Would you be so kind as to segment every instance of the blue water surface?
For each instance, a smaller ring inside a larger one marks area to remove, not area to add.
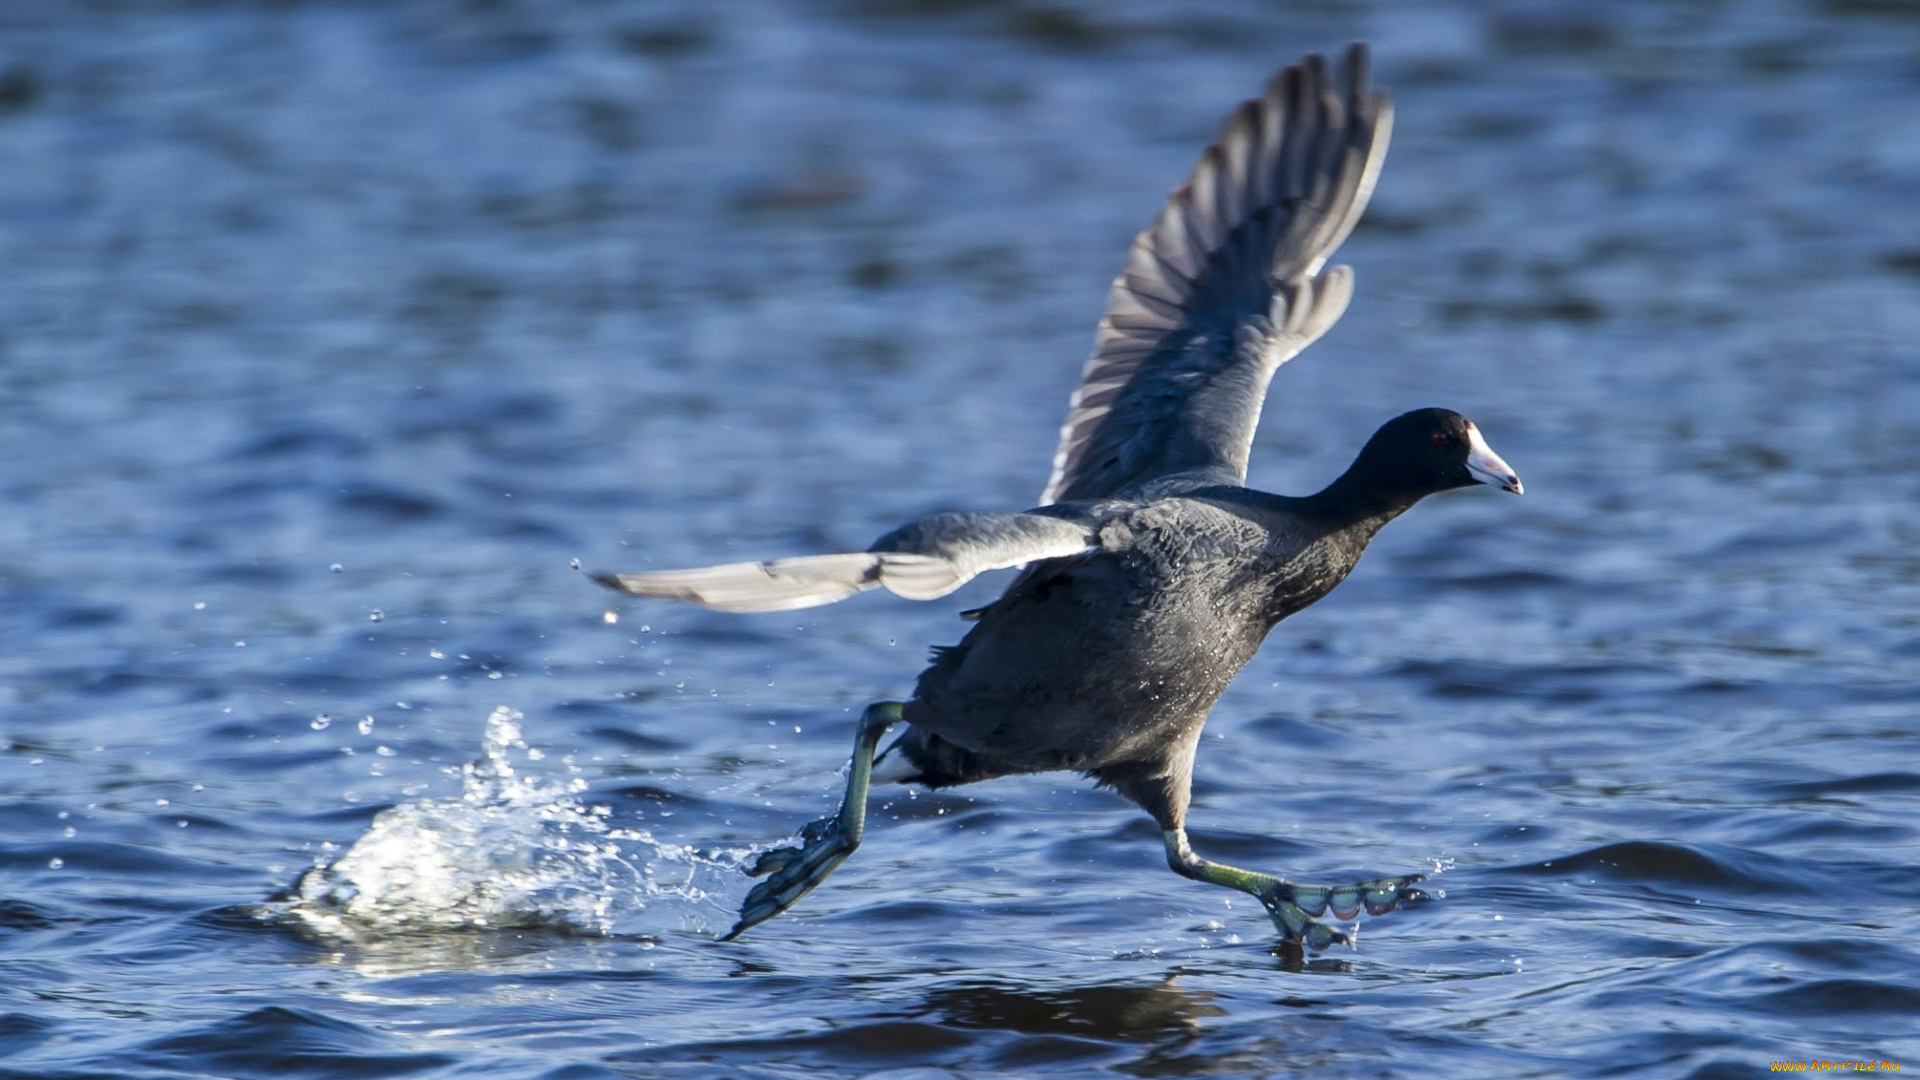
[[[94,2],[23,1],[0,12],[0,1077],[19,1078],[1058,1076],[1752,1077],[1776,1061],[1920,1060],[1920,55],[1920,7],[1892,0],[1756,0],[1752,3],[1104,2],[1061,0]],[[1216,710],[1199,757],[1193,838],[1211,857],[1324,882],[1427,869],[1431,898],[1360,925],[1359,948],[1289,963],[1256,903],[1167,873],[1151,821],[1072,774],[877,796],[865,848],[793,912],[725,945],[748,858],[833,806],[858,709],[907,692],[929,645],[951,643],[1003,577],[926,605],[875,594],[819,610],[744,617],[615,598],[583,574],[852,549],[924,511],[1030,506],[1120,257],[1230,109],[1287,60],[1369,38],[1399,122],[1373,210],[1344,250],[1360,289],[1341,326],[1276,377],[1250,471],[1256,487],[1299,494],[1334,476],[1380,420],[1438,404],[1472,415],[1529,489],[1441,496],[1390,527],[1343,589],[1278,629]]]

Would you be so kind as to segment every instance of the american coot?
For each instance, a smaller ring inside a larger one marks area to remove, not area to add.
[[[1333,326],[1352,296],[1351,269],[1323,264],[1356,224],[1373,188],[1387,147],[1392,112],[1385,93],[1369,89],[1367,49],[1354,44],[1335,70],[1317,55],[1279,71],[1262,96],[1240,106],[1151,227],[1139,235],[1112,289],[1080,387],[1073,394],[1040,508],[1017,513],[936,513],[891,532],[862,552],[596,578],[630,594],[688,600],[725,611],[776,611],[825,604],[877,586],[919,601],[943,596],[984,570],[1024,567],[998,601],[966,615],[976,623],[958,646],[938,648],[908,701],[871,704],[859,722],[844,801],[837,813],[805,827],[800,846],[764,852],[751,871],[771,875],[752,890],[728,939],[786,909],[828,876],[861,841],[870,779],[946,787],[1010,774],[1076,770],[1132,799],[1159,823],[1169,864],[1180,875],[1247,892],[1261,900],[1285,940],[1317,948],[1350,937],[1313,919],[1330,909],[1341,919],[1391,910],[1422,875],[1391,877],[1335,887],[1303,885],[1199,858],[1184,832],[1195,751],[1208,711],[1276,623],[1324,596],[1347,575],[1379,528],[1429,494],[1479,483],[1520,494],[1521,482],[1463,415],[1432,407],[1384,423],[1342,475],[1310,497],[1277,496],[1242,487],[1253,433],[1273,371]],[[907,727],[875,764],[881,736],[898,720]]]

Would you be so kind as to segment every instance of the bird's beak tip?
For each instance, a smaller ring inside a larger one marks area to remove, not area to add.
[[[1469,427],[1469,451],[1466,467],[1473,480],[1516,495],[1524,495],[1524,487],[1516,472],[1501,459],[1484,441],[1477,428]]]

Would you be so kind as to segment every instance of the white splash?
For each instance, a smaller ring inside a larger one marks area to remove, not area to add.
[[[307,871],[294,888],[289,911],[314,931],[349,936],[375,931],[524,928],[535,927],[594,934],[631,933],[651,900],[672,899],[682,922],[717,923],[727,911],[694,882],[735,872],[737,863],[704,857],[685,847],[657,842],[647,831],[613,827],[610,807],[585,805],[579,798],[588,783],[577,775],[555,782],[516,767],[513,759],[543,760],[521,735],[522,714],[503,705],[487,718],[483,760],[462,766],[460,796],[401,804],[381,813],[343,856]],[[658,881],[660,871],[671,868],[675,883]],[[647,930],[665,930],[656,911]]]

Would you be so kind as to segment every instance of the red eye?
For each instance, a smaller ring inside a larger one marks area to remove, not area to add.
[[[1452,437],[1448,433],[1442,432],[1434,432],[1431,437],[1432,443],[1437,446],[1443,446],[1448,444],[1452,441]]]

